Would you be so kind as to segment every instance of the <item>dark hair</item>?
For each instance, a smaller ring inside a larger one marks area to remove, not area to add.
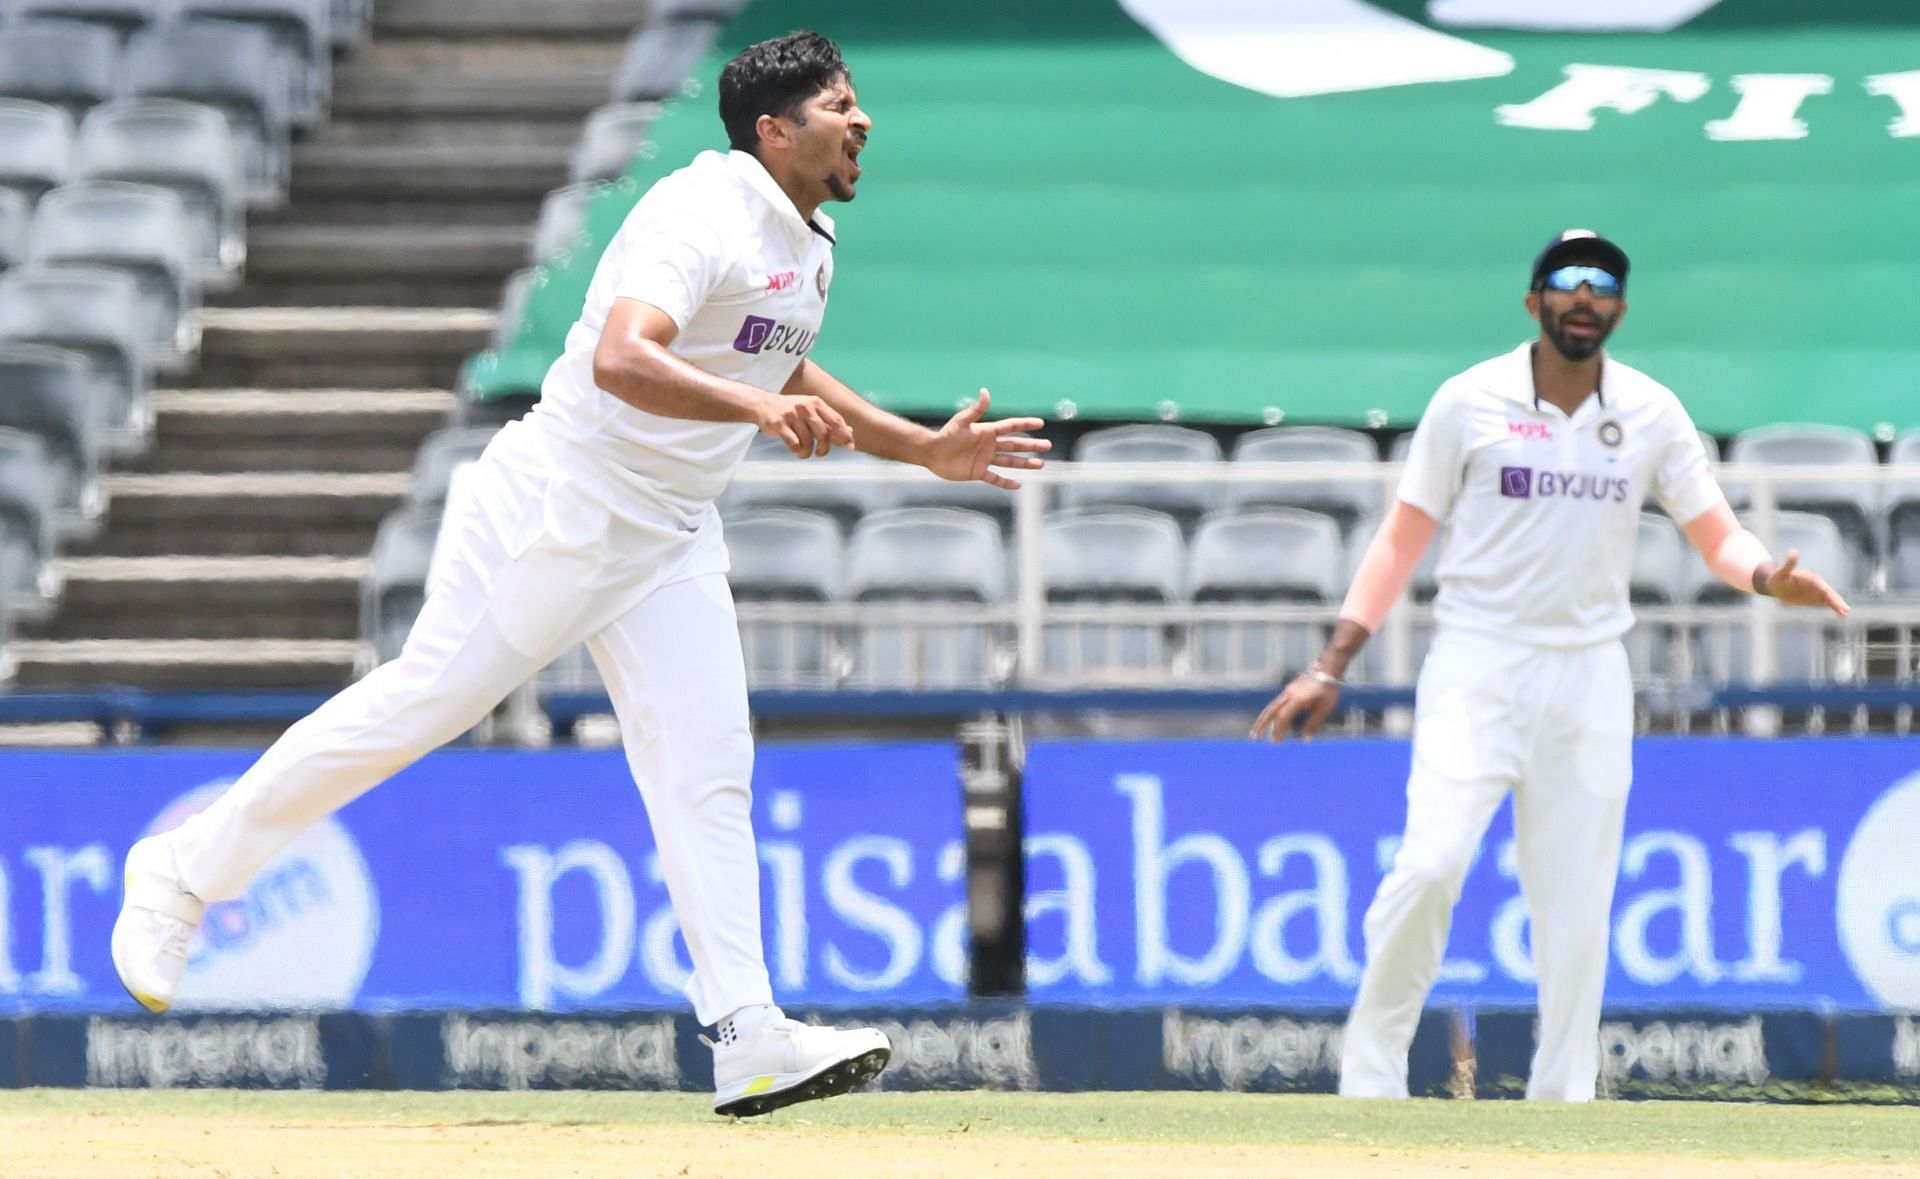
[[[836,43],[810,30],[799,30],[785,36],[752,44],[728,62],[721,72],[719,82],[719,111],[732,148],[755,153],[760,142],[756,123],[761,115],[791,117],[798,107],[838,79],[849,76]]]

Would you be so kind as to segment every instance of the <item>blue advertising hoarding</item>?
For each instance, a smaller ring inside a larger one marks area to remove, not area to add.
[[[679,1007],[688,965],[638,794],[619,751],[540,752],[440,751],[308,831],[262,871],[245,898],[209,909],[176,1010],[521,1008],[553,1011]],[[808,1005],[948,1002],[965,995],[961,797],[956,749],[943,743],[880,746],[762,747],[756,759],[754,817],[760,848],[764,938],[775,991],[783,1001]],[[252,762],[255,753],[138,750],[0,754],[0,1011],[133,1011],[110,966],[107,935],[119,902],[121,863],[132,841],[205,805]]]
[[[1030,996],[1036,1001],[1132,1007],[1194,1002],[1340,1008],[1351,1000],[1363,961],[1362,918],[1401,835],[1409,747],[1382,739],[1311,744],[1048,742],[1031,746],[1026,769]],[[1655,738],[1638,741],[1612,929],[1612,957],[1606,995],[1609,1007],[1920,1009],[1920,742],[1877,738],[1778,740]],[[1503,806],[1463,887],[1434,999],[1529,1007],[1534,999],[1525,910],[1516,878],[1510,809]]]
[[[264,870],[246,898],[210,911],[180,1010],[432,1010],[489,1008],[559,1012],[678,1008],[687,967],[638,797],[619,753],[441,751],[311,830]],[[1362,962],[1361,920],[1401,828],[1407,746],[1391,741],[1335,741],[1275,748],[1237,742],[1038,742],[1029,748],[1026,777],[1030,999],[1039,1004],[1134,1008],[1343,1008]],[[1892,738],[1815,740],[1655,739],[1640,741],[1613,926],[1609,1008],[1920,1010],[1920,745]],[[963,999],[966,967],[961,801],[955,749],[943,744],[762,747],[754,779],[768,958],[777,997],[798,1008],[915,1007]],[[132,1013],[106,959],[123,855],[133,839],[202,805],[251,762],[252,753],[131,750],[0,756],[0,1012]],[[1534,999],[1508,819],[1498,817],[1463,890],[1436,1000],[1525,1007]]]

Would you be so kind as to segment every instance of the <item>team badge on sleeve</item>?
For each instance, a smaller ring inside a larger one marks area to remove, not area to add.
[[[1600,442],[1610,449],[1617,449],[1623,441],[1623,429],[1618,420],[1610,418],[1600,423],[1598,429],[1598,437]]]

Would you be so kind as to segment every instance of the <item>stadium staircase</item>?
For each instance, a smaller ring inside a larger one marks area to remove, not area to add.
[[[485,344],[503,278],[526,259],[529,232],[544,193],[566,182],[567,158],[584,114],[604,100],[626,36],[646,10],[637,0],[380,0],[372,39],[337,65],[332,119],[295,146],[291,202],[251,220],[246,282],[205,309],[201,364],[156,395],[157,435],[149,453],[114,466],[107,528],[65,556],[66,592],[57,616],[22,629],[18,687],[332,688],[349,681],[359,647],[358,593],[377,522],[401,500],[418,443],[445,420],[459,361]]]

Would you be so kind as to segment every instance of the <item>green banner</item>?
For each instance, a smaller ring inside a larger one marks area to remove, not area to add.
[[[725,56],[758,39],[810,24],[840,42],[875,128],[858,201],[839,209],[838,276],[816,360],[895,411],[940,414],[985,384],[1001,410],[1103,418],[1411,424],[1440,380],[1532,334],[1521,303],[1531,256],[1554,231],[1580,225],[1605,231],[1634,255],[1630,310],[1613,350],[1675,388],[1704,427],[1718,433],[1785,419],[1885,429],[1919,425],[1920,343],[1908,286],[1920,272],[1920,6],[1883,0],[1619,0],[1578,7],[1556,0],[1052,0],[806,3],[760,0],[724,36],[624,181],[596,205],[584,243],[553,260],[514,345],[471,369],[480,394],[535,385],[577,313],[599,249],[644,187],[704,149],[725,146],[711,85]]]

